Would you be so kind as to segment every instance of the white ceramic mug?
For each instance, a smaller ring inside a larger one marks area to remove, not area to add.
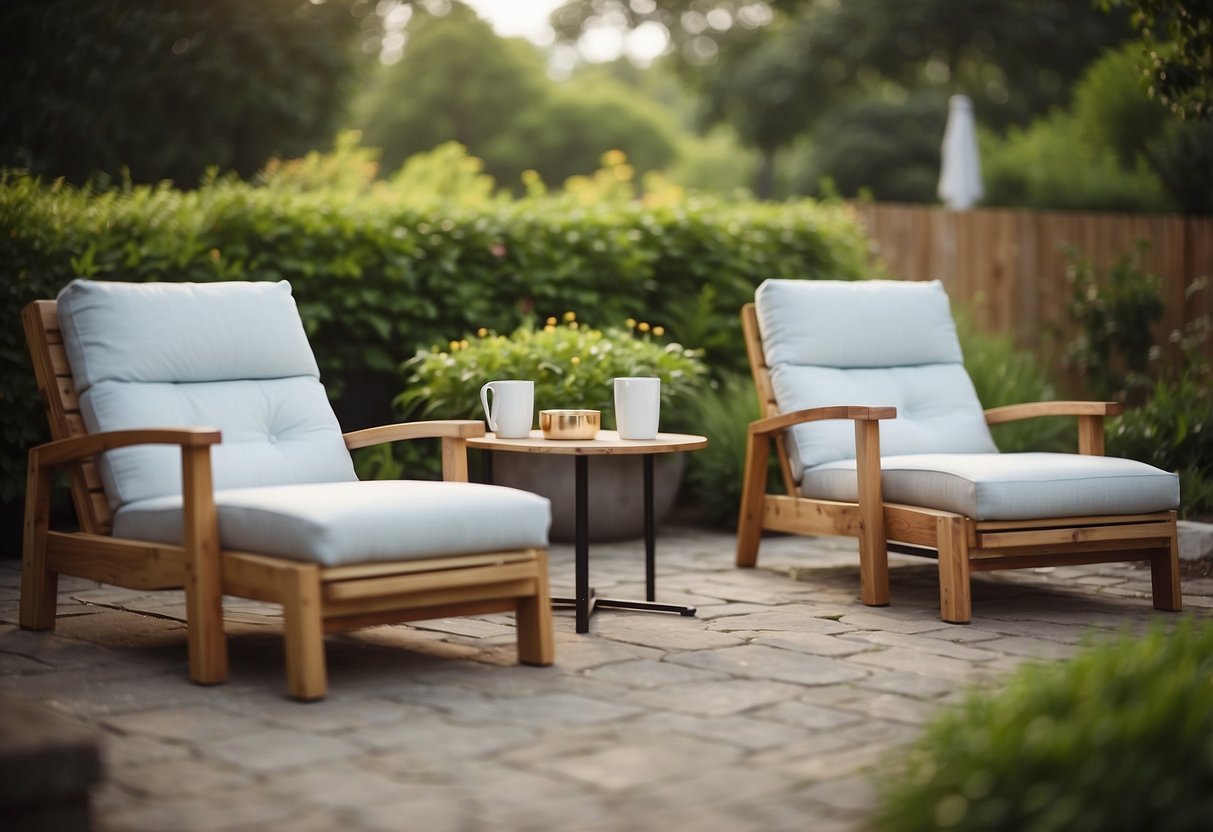
[[[660,406],[661,386],[660,378],[652,377],[622,377],[614,379],[614,394],[616,425],[620,438],[642,440],[655,438],[658,432]]]
[[[526,438],[529,434],[533,423],[534,403],[534,382],[529,380],[500,380],[486,383],[481,389],[480,396],[490,431],[500,438]],[[490,408],[489,395],[492,391],[492,402]]]

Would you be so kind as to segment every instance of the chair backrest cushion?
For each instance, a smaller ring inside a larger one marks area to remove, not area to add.
[[[985,421],[983,409],[963,364],[963,358],[947,297],[940,282],[767,280],[756,291],[756,311],[777,404],[781,412],[831,405],[890,405],[898,408],[897,419],[881,423],[881,450],[883,455],[962,452],[989,453],[997,451]],[[788,432],[786,444],[797,479],[805,468],[855,456],[854,427],[849,421],[825,421],[796,426]]]
[[[356,480],[341,431],[319,379],[319,372],[287,282],[191,284],[158,283],[142,284],[76,280],[59,293],[57,310],[85,425],[90,432],[146,427],[203,426],[221,429],[224,441],[211,450],[215,488]],[[181,493],[180,451],[168,446],[141,446],[106,452],[98,462],[109,503],[114,508],[142,499]]]

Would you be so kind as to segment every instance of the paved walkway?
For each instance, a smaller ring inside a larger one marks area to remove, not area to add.
[[[228,610],[232,675],[227,685],[205,689],[186,682],[182,596],[178,593],[141,593],[64,578],[57,634],[23,632],[15,627],[20,567],[15,559],[0,561],[0,695],[42,701],[102,732],[108,779],[93,795],[101,830],[456,830],[816,830],[862,829],[875,796],[868,771],[917,735],[924,720],[958,697],[967,683],[992,686],[1027,659],[1064,659],[1088,636],[1180,619],[1151,609],[1149,571],[1121,564],[976,576],[973,624],[950,626],[937,620],[937,586],[932,562],[892,556],[892,606],[875,610],[859,605],[857,556],[850,540],[775,537],[764,541],[758,570],[733,569],[731,535],[671,527],[659,537],[658,598],[699,606],[697,618],[603,610],[593,618],[591,635],[575,635],[571,613],[557,613],[557,666],[543,669],[514,666],[512,618],[500,615],[380,628],[328,639],[330,694],[326,701],[303,706],[286,700],[276,607],[230,598]],[[606,595],[641,597],[641,545],[627,542],[592,548],[592,582]],[[1185,582],[1186,615],[1213,616],[1213,577]],[[555,590],[570,591],[572,555],[568,547],[554,548],[552,572]]]

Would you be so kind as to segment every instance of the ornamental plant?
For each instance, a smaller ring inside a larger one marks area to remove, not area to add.
[[[636,376],[659,377],[662,382],[662,428],[694,424],[687,414],[690,397],[706,383],[707,368],[700,357],[701,352],[672,341],[664,342],[665,328],[629,318],[624,326],[598,330],[579,322],[572,310],[559,319],[550,316],[541,327],[528,321],[506,336],[481,327],[474,336],[423,349],[404,364],[410,386],[395,401],[403,411],[419,418],[482,418],[479,390],[486,381],[505,379],[522,379],[535,381],[535,409],[580,408],[602,410],[604,428],[614,425],[613,400],[613,378]]]

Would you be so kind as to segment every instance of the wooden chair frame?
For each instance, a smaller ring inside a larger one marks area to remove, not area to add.
[[[938,558],[941,618],[953,624],[971,621],[970,573],[980,571],[1136,560],[1150,560],[1154,608],[1175,611],[1181,610],[1176,517],[1173,511],[1133,515],[1072,517],[1014,521],[981,521],[941,510],[883,502],[880,475],[879,421],[897,416],[893,407],[822,407],[782,414],[776,404],[754,305],[746,303],[741,312],[747,351],[763,417],[749,425],[736,557],[738,567],[755,567],[762,531],[857,537],[859,542],[861,597],[864,604],[876,606],[889,604],[887,549]],[[847,503],[798,496],[792,469],[784,444],[783,432],[793,425],[824,419],[850,419],[855,422],[858,503]],[[1096,402],[1035,402],[985,410],[988,425],[1041,416],[1074,416],[1078,418],[1079,453],[1101,455],[1104,451],[1103,417],[1120,412],[1119,404]],[[767,467],[773,440],[787,495],[766,494]]]
[[[549,596],[546,549],[328,567],[276,557],[220,549],[212,481],[210,446],[222,441],[218,430],[195,427],[156,428],[87,434],[82,418],[53,301],[34,301],[23,310],[23,322],[40,395],[50,422],[52,441],[29,450],[20,613],[21,627],[38,630],[54,629],[58,574],[67,574],[134,589],[185,589],[190,679],[202,685],[226,682],[228,667],[221,601],[224,594],[282,604],[289,695],[302,701],[323,698],[327,688],[323,641],[324,633],[420,619],[515,611],[520,662],[546,666],[554,661],[554,640]],[[176,444],[182,452],[184,520],[184,545],[178,546],[111,537],[112,519],[94,460],[99,452],[137,444]],[[344,434],[349,450],[389,442],[428,437],[441,439],[444,480],[467,481],[466,439],[485,434],[480,421],[449,420],[394,424]],[[49,510],[53,469],[68,467],[71,492],[81,531],[73,533],[50,530]]]

